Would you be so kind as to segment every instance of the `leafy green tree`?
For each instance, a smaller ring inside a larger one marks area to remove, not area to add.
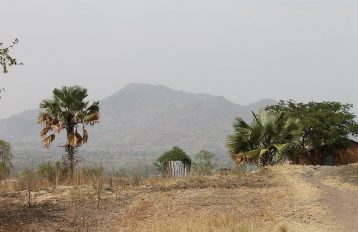
[[[227,147],[230,155],[237,164],[241,164],[243,162],[253,162],[262,166],[275,164],[287,157],[293,155],[295,150],[299,144],[302,133],[302,126],[299,119],[294,118],[283,112],[275,112],[263,111],[258,115],[254,114],[254,121],[250,124],[246,123],[242,118],[237,118],[233,125],[234,129],[234,133],[228,137]]]
[[[92,126],[99,122],[99,101],[96,101],[91,104],[85,99],[88,97],[87,90],[79,86],[72,86],[66,87],[66,86],[59,89],[54,89],[52,99],[43,100],[39,106],[43,110],[38,117],[38,123],[42,124],[43,128],[40,134],[42,139],[43,148],[49,148],[50,144],[55,140],[55,134],[65,130],[67,134],[67,144],[64,146],[67,153],[67,157],[70,174],[72,178],[76,161],[75,153],[77,148],[88,142],[88,133],[86,129],[87,124]]]
[[[20,41],[17,39],[15,39],[13,43],[10,46],[6,47],[3,46],[3,43],[0,43],[0,65],[2,68],[3,73],[7,73],[8,71],[8,67],[15,65],[19,65],[23,63],[17,63],[19,62],[15,58],[10,55],[10,50]]]
[[[164,152],[157,160],[154,164],[157,168],[157,170],[164,175],[167,169],[167,165],[169,161],[181,161],[186,165],[191,166],[192,162],[191,158],[180,148],[178,146],[174,146],[171,150]]]
[[[348,104],[343,104],[339,102],[320,102],[298,103],[291,100],[289,101],[280,101],[278,105],[269,106],[267,109],[273,112],[283,111],[293,117],[299,118],[303,125],[303,132],[301,140],[301,148],[304,152],[308,149],[317,149],[324,144],[332,147],[337,146],[347,146],[350,142],[350,136],[354,136],[358,134],[358,123],[355,121],[356,117],[352,112],[352,105]]]
[[[12,150],[11,146],[8,142],[1,140],[0,141],[0,180],[4,179],[9,176],[12,165],[11,158],[12,160]]]
[[[194,166],[195,172],[199,174],[200,175],[210,175],[212,174],[215,167],[214,159],[215,155],[209,151],[205,150],[202,150],[195,154],[195,161]]]

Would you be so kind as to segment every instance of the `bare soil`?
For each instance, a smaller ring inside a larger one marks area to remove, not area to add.
[[[354,232],[358,231],[358,175],[357,177],[358,169],[358,165],[348,165],[350,166],[332,167],[314,167],[308,170],[308,171],[304,176],[308,181],[322,191],[320,198],[323,204],[326,204],[333,216],[333,222],[342,226],[346,232]]]
[[[291,166],[282,166],[271,168],[261,173],[255,173],[247,175],[236,175],[167,179],[157,178],[149,179],[137,186],[122,187],[116,196],[114,189],[107,189],[103,196],[99,209],[96,208],[96,202],[90,186],[82,186],[87,192],[77,197],[75,203],[71,196],[72,187],[64,186],[54,190],[45,190],[34,193],[33,207],[26,207],[26,192],[0,192],[0,231],[143,231],[208,231],[207,227],[203,227],[193,220],[213,220],[220,217],[223,225],[236,224],[244,225],[247,230],[239,231],[318,231],[357,231],[358,213],[355,209],[358,207],[357,196],[358,191],[357,184],[356,166],[335,167]],[[216,230],[217,231],[234,231],[228,229]],[[181,226],[185,224],[186,230]]]

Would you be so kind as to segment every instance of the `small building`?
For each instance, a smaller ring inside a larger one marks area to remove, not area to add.
[[[323,145],[317,149],[313,149],[299,156],[299,164],[308,165],[327,165],[331,166],[336,165],[345,165],[358,162],[358,143],[352,140],[349,145],[345,146],[333,146]]]

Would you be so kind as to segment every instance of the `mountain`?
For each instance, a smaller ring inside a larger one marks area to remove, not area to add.
[[[221,158],[226,156],[225,142],[226,138],[232,131],[232,121],[239,116],[247,120],[251,120],[251,111],[256,111],[268,105],[275,104],[275,100],[267,99],[247,106],[235,104],[222,97],[218,97],[205,94],[193,94],[175,90],[166,87],[143,84],[130,84],[118,92],[106,98],[101,101],[101,122],[89,130],[89,143],[79,149],[79,155],[89,161],[95,161],[113,164],[127,164],[133,162],[151,162],[164,151],[177,144],[190,154],[193,154],[204,148],[215,153]],[[55,159],[64,152],[59,146],[63,142],[63,138],[56,142],[49,151],[42,149],[39,137],[40,126],[35,123],[39,110],[31,110],[0,121],[0,138],[13,144],[15,161],[24,164],[46,159]]]

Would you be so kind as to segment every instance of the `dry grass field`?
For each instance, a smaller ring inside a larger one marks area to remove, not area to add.
[[[0,198],[0,231],[134,231],[183,232],[216,231],[220,232],[235,231],[242,232],[265,231],[275,231],[279,232],[292,231],[323,231],[356,231],[357,213],[354,208],[358,207],[357,184],[357,165],[351,165],[346,167],[280,166],[267,169],[259,173],[206,176],[192,176],[174,179],[152,178],[142,181],[138,184],[123,184],[115,188],[107,186],[101,194],[101,201],[98,210],[93,187],[85,184],[74,186],[61,186],[55,189],[51,188],[38,190],[32,194],[33,204],[29,209],[26,199],[27,193],[16,189],[14,182],[2,183]],[[348,220],[344,219],[349,212]],[[341,186],[351,186],[347,189]]]

